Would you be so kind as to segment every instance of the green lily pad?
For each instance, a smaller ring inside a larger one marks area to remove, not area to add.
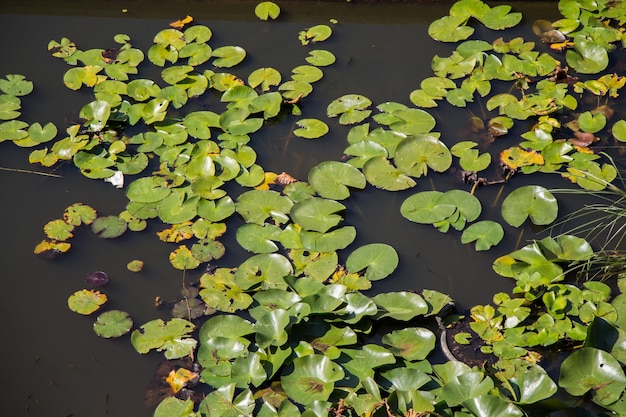
[[[107,300],[107,296],[99,291],[83,289],[75,292],[68,299],[68,306],[71,311],[84,315],[88,315],[98,310]]]
[[[8,95],[17,96],[24,96],[30,94],[33,90],[33,83],[25,78],[23,75],[17,74],[7,74],[5,79],[0,79],[0,90]]]
[[[595,43],[595,42],[587,40],[584,35],[579,35],[574,38],[574,50],[568,50],[566,53],[567,64],[577,71],[584,74],[592,74],[602,72],[608,65],[609,59],[607,51],[603,46]]]
[[[299,33],[299,38],[302,44],[305,45],[309,44],[311,42],[320,42],[325,40],[329,38],[332,34],[332,29],[327,25],[315,25]]]
[[[174,318],[167,322],[160,319],[150,321],[131,333],[131,343],[137,352],[144,354],[154,349],[158,351],[165,351],[164,355],[168,359],[175,359],[184,357],[190,355],[195,349],[197,341],[189,336],[196,326],[194,324],[186,320],[178,318]]]
[[[308,139],[315,139],[320,137],[328,133],[329,129],[328,125],[320,120],[316,119],[300,119],[296,123],[299,128],[294,130],[293,132],[296,136]]]
[[[112,338],[119,337],[127,333],[131,330],[133,323],[128,313],[118,310],[110,310],[99,315],[93,327],[95,334],[104,338]]]
[[[362,141],[350,146],[351,150],[346,149],[346,153],[355,149],[359,144],[371,143],[376,146],[371,147],[372,152],[382,153],[382,155],[370,157],[363,166],[363,172],[368,182],[378,188],[391,191],[398,191],[414,187],[416,183],[413,179],[402,171],[393,166],[386,157],[387,151],[381,146],[369,141]],[[350,159],[349,163],[353,165]]]
[[[312,168],[309,172],[308,182],[320,196],[326,198],[334,200],[342,200],[348,198],[350,194],[349,187],[360,189],[366,188],[366,181],[364,175],[356,168],[346,163],[334,161],[325,161]]]
[[[622,368],[618,361],[607,352],[595,348],[585,347],[572,353],[562,364],[560,370],[559,385],[572,395],[583,397],[589,390],[593,401],[601,405],[608,405],[618,400],[623,394],[626,389],[626,377]]]
[[[4,94],[0,96],[0,120],[11,120],[19,117],[21,113],[17,110],[21,109],[21,101],[17,96]]]
[[[406,199],[402,204],[400,209],[403,216],[413,222],[425,224],[431,224],[445,220],[453,214],[457,209],[456,204],[439,204],[439,200],[444,194],[438,191],[426,191],[414,194]]]
[[[345,124],[354,124],[362,121],[371,114],[371,110],[366,110],[372,103],[370,99],[361,95],[355,94],[348,94],[336,99],[329,104],[327,108],[327,117],[335,117],[341,115],[338,123]]]
[[[284,277],[293,273],[293,267],[287,258],[282,255],[275,253],[269,254],[258,254],[249,258],[240,265],[235,274],[235,283],[241,288],[245,290],[259,286],[263,288],[274,288],[284,286]]]
[[[463,24],[468,20],[463,16],[445,16],[430,23],[428,30],[428,34],[434,39],[443,42],[457,42],[469,38],[474,32],[474,28]]]
[[[345,206],[337,201],[316,197],[312,197],[296,203],[291,209],[290,214],[292,219],[306,230],[310,230],[323,233],[326,232],[341,222],[344,218],[339,213],[345,211]]]
[[[530,185],[521,187],[515,190],[508,195],[503,202],[501,209],[504,220],[513,227],[520,227],[528,217],[533,223],[537,225],[546,225],[552,223],[556,218],[558,214],[558,204],[556,199],[548,190],[543,187]]]
[[[99,217],[91,223],[91,228],[94,234],[101,238],[115,238],[120,236],[126,231],[128,226],[127,222],[122,219],[118,216],[110,215],[112,216],[107,216]]]
[[[217,67],[225,68],[229,68],[234,66],[238,64],[243,61],[246,55],[246,51],[242,48],[238,46],[225,46],[213,50],[212,56],[218,58],[213,61],[213,65]]]
[[[207,414],[225,417],[235,417],[252,415],[255,405],[255,400],[251,391],[247,388],[236,395],[236,383],[231,383],[220,387],[216,390],[208,394],[201,402],[199,408],[201,410],[206,410]]]
[[[248,77],[248,84],[253,88],[260,86],[262,91],[268,91],[271,86],[276,86],[280,85],[282,77],[280,73],[276,69],[272,68],[259,68],[251,73]]]
[[[344,377],[344,373],[341,367],[323,355],[315,354],[293,359],[293,372],[281,376],[281,383],[282,387],[290,398],[294,401],[301,404],[309,404],[315,401],[323,401],[327,400],[334,389],[335,383]]]
[[[338,250],[343,249],[352,243],[356,237],[356,229],[352,226],[345,226],[325,233],[310,231],[300,231],[301,246],[310,251],[319,252],[332,252]]]
[[[427,135],[419,137],[410,137],[401,141],[396,149],[394,160],[398,168],[407,174],[416,177],[420,177],[427,174],[429,168],[437,172],[443,172],[451,166],[452,160],[452,155],[444,143],[432,136]]]
[[[373,301],[384,310],[380,318],[390,317],[396,320],[408,321],[416,317],[421,316],[427,313],[429,309],[428,305],[424,299],[418,294],[410,292],[390,292],[379,294],[373,297]]]
[[[346,266],[347,270],[353,273],[357,273],[365,270],[365,277],[371,281],[379,280],[387,277],[396,269],[399,262],[399,258],[397,253],[393,247],[389,245],[380,243],[375,243],[362,246],[358,248],[350,254],[346,260]]]
[[[193,407],[194,409],[194,404],[193,400],[189,399],[185,400],[181,400],[175,397],[168,396],[161,401],[156,408],[154,412],[154,417],[192,417],[194,414]]]
[[[616,139],[621,142],[626,142],[626,120],[621,119],[614,123],[611,130],[612,133],[615,138]]]
[[[585,132],[596,133],[603,129],[606,125],[607,120],[605,115],[602,113],[594,113],[587,111],[580,114],[577,120],[578,122],[578,126]]]
[[[278,246],[273,242],[278,241],[281,231],[281,230],[278,226],[269,224],[260,225],[253,223],[248,223],[241,226],[237,229],[236,236],[237,242],[245,249],[254,253],[270,253],[278,251]]]
[[[28,124],[22,121],[16,120],[11,120],[7,122],[0,123],[0,142],[7,140],[18,140],[26,138],[28,135],[27,130],[25,130],[28,126]]]
[[[201,290],[199,294],[203,301],[209,306],[223,312],[233,312],[247,308],[254,300],[241,288],[235,283],[234,276],[234,272],[229,269],[222,268],[216,271],[212,274],[203,274],[200,280]]]
[[[476,251],[482,251],[487,250],[496,245],[501,241],[504,236],[504,232],[502,226],[496,222],[488,220],[484,220],[471,225],[464,230],[461,237],[461,242],[464,244],[476,241],[475,246]]]
[[[423,328],[413,327],[394,331],[383,335],[382,342],[390,347],[390,351],[394,354],[410,361],[415,361],[424,360],[431,352],[435,348],[436,336],[430,330]]]
[[[200,265],[200,260],[197,259],[189,248],[184,245],[182,245],[170,253],[169,260],[173,267],[179,270],[192,270],[196,268]]]
[[[318,81],[323,77],[323,71],[318,68],[319,67],[308,65],[303,65],[295,67],[292,71],[292,79],[297,81],[301,81],[311,83]]]
[[[28,131],[28,138],[34,142],[38,144],[43,143],[50,141],[55,138],[58,132],[57,128],[54,124],[50,122],[42,127],[39,122],[35,122],[29,126]]]
[[[279,16],[280,12],[280,7],[273,2],[269,1],[264,1],[257,4],[255,8],[255,14],[258,18],[262,20],[275,19]]]
[[[275,191],[269,190],[252,190],[241,194],[238,198],[235,206],[237,211],[244,219],[248,223],[255,223],[261,225],[270,217],[277,223],[286,223],[289,219],[287,215],[294,203],[288,198]]]
[[[312,65],[319,66],[327,66],[332,64],[336,61],[336,57],[330,51],[317,49],[315,50],[311,50],[305,60]]]
[[[163,180],[155,177],[142,177],[130,183],[126,191],[127,197],[132,201],[139,203],[150,203],[160,201],[169,195],[172,190],[166,186]]]

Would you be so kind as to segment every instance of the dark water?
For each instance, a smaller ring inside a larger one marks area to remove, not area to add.
[[[112,341],[99,338],[92,330],[93,317],[82,317],[67,309],[67,296],[84,287],[85,273],[105,269],[112,281],[106,288],[110,307],[129,311],[137,326],[164,315],[154,309],[154,298],[176,299],[183,277],[166,260],[172,248],[160,242],[153,233],[127,234],[124,238],[111,241],[97,239],[88,230],[77,231],[70,253],[54,261],[39,259],[31,251],[43,237],[43,224],[58,217],[69,204],[82,202],[96,208],[100,214],[118,214],[126,206],[124,193],[100,181],[87,180],[68,163],[55,171],[62,179],[0,170],[2,232],[0,309],[2,350],[0,416],[109,416],[152,416],[142,403],[143,392],[163,354],[138,355],[130,344],[128,336]],[[35,82],[35,91],[22,99],[24,122],[54,122],[61,132],[76,121],[79,108],[92,99],[87,92],[72,92],[63,85],[62,76],[69,66],[46,53],[48,41],[69,37],[82,49],[112,47],[115,33],[130,34],[133,46],[146,50],[155,34],[171,21],[190,13],[215,32],[211,45],[241,45],[248,53],[245,66],[235,71],[244,74],[263,66],[273,66],[287,76],[292,68],[303,63],[307,52],[296,39],[299,30],[337,18],[333,37],[322,46],[336,53],[338,62],[325,70],[325,79],[317,84],[304,109],[306,116],[325,119],[326,103],[346,93],[362,93],[376,104],[391,100],[409,104],[408,95],[422,79],[431,75],[430,62],[433,54],[447,55],[449,47],[432,42],[427,35],[428,22],[446,13],[448,6],[418,5],[367,5],[313,2],[281,4],[283,18],[277,22],[259,22],[253,15],[254,2],[223,3],[195,1],[100,1],[81,7],[70,1],[15,2],[0,9],[1,75],[18,73]],[[432,227],[412,224],[399,216],[399,206],[410,193],[435,188],[442,190],[459,187],[456,179],[447,175],[421,179],[417,188],[403,194],[370,190],[352,195],[345,223],[357,225],[359,243],[384,242],[395,246],[402,260],[395,276],[377,284],[375,290],[419,290],[427,288],[449,293],[462,307],[489,302],[494,292],[509,290],[511,283],[493,273],[490,266],[494,258],[533,236],[529,231],[508,230],[501,248],[479,255],[468,245],[461,245],[457,234],[441,234]],[[289,126],[269,129],[252,143],[265,170],[288,172],[295,177],[305,179],[309,168],[324,160],[341,158],[347,129],[330,120],[332,134],[316,142],[288,136]],[[27,162],[30,149],[21,149],[10,143],[0,143],[0,168],[37,170]],[[518,3],[528,19],[555,15],[556,6],[543,3]],[[498,188],[480,190],[486,216],[498,216],[489,202],[503,199]],[[458,129],[462,122],[438,113],[438,129]],[[132,259],[142,259],[147,263],[143,272],[133,275],[125,266]],[[223,261],[223,266],[235,266],[240,253],[233,249]]]

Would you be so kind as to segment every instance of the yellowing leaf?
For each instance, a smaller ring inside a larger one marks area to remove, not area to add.
[[[260,190],[269,190],[269,185],[274,184],[275,180],[278,176],[278,174],[271,172],[265,172],[263,182],[255,187],[255,189]]]
[[[161,241],[166,242],[170,242],[175,243],[179,242],[183,240],[189,239],[194,236],[191,225],[192,225],[192,221],[188,221],[183,223],[175,224],[170,228],[157,232],[157,235]]]
[[[513,170],[523,166],[538,165],[543,165],[544,161],[543,156],[535,151],[527,151],[518,147],[512,147],[501,152],[500,157],[502,163]]]
[[[67,252],[70,248],[72,244],[65,242],[58,242],[54,240],[43,240],[34,248],[34,253],[38,255],[49,255],[54,256],[54,255]]]
[[[346,270],[342,265],[329,279],[329,283],[344,285],[350,290],[354,291],[365,290],[370,289],[372,285],[370,280],[362,276],[357,273],[351,273]]]
[[[170,23],[169,26],[177,29],[181,29],[186,25],[192,22],[193,21],[193,17],[188,15],[187,16],[183,18]]]
[[[172,370],[166,378],[166,382],[170,385],[175,395],[177,393],[191,382],[195,380],[199,377],[199,374],[195,373],[184,368],[180,368],[176,371]]]

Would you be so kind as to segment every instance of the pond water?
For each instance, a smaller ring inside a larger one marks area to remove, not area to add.
[[[59,217],[67,206],[78,201],[89,204],[103,214],[118,214],[127,202],[123,192],[103,182],[85,179],[68,163],[53,170],[63,178],[0,170],[2,193],[0,216],[3,221],[2,271],[0,312],[3,329],[0,416],[152,416],[152,411],[143,406],[143,393],[163,354],[138,355],[130,345],[128,336],[113,341],[100,338],[92,332],[93,317],[82,317],[67,309],[67,296],[84,286],[84,276],[90,271],[105,270],[112,280],[106,290],[112,307],[130,312],[136,326],[165,315],[154,308],[154,298],[176,299],[183,278],[166,260],[171,249],[147,231],[111,241],[98,239],[88,231],[79,231],[68,254],[50,262],[34,256],[33,247],[44,237],[42,227],[47,221]],[[445,55],[449,49],[426,36],[429,22],[447,12],[449,5],[413,4],[384,5],[286,1],[280,21],[267,23],[254,18],[252,2],[150,1],[98,1],[79,8],[69,1],[14,2],[0,10],[2,74],[22,74],[35,83],[35,91],[23,99],[23,121],[55,122],[60,131],[78,120],[78,110],[91,98],[87,92],[71,92],[63,84],[62,77],[68,66],[46,53],[47,42],[67,37],[84,49],[114,46],[112,37],[120,32],[130,35],[133,46],[146,50],[155,34],[171,21],[188,14],[214,31],[214,44],[241,45],[248,53],[246,64],[237,70],[244,74],[255,68],[272,65],[284,74],[303,61],[306,51],[296,38],[300,29],[337,18],[333,37],[324,45],[339,57],[305,103],[305,115],[325,119],[326,104],[345,93],[361,93],[377,104],[390,100],[409,104],[408,95],[422,79],[431,75],[430,62],[434,54]],[[396,247],[401,263],[393,277],[376,284],[373,291],[434,289],[450,294],[461,308],[489,302],[493,293],[510,289],[512,284],[491,270],[492,260],[533,236],[531,229],[512,230],[500,247],[485,254],[477,254],[470,245],[462,245],[457,236],[442,234],[428,226],[412,224],[398,214],[401,202],[415,191],[391,193],[369,189],[350,198],[346,223],[358,226],[357,244],[384,242]],[[330,120],[332,134],[313,142],[290,136],[288,126],[276,126],[254,140],[260,163],[267,171],[284,172],[305,180],[308,170],[321,161],[341,159],[348,128]],[[0,168],[37,170],[27,162],[30,149],[21,149],[8,142],[0,144]],[[557,13],[552,3],[515,3],[530,23],[536,17],[551,18]],[[459,179],[448,174],[419,180],[418,190],[458,188]],[[438,131],[461,132],[465,120],[447,116],[436,112]],[[226,241],[229,250],[219,265],[234,266],[246,255],[232,239]],[[480,190],[482,202],[502,199],[498,186]],[[144,259],[147,267],[139,274],[130,273],[125,266],[132,259]],[[580,201],[570,200],[560,206],[565,211],[579,207]],[[530,38],[532,34],[527,24],[519,33]],[[564,187],[563,181],[556,178],[551,186]],[[486,217],[498,215],[485,205]],[[527,180],[521,177],[516,184],[524,185]],[[155,224],[150,231],[160,230]]]

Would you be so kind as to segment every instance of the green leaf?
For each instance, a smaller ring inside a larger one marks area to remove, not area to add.
[[[616,139],[621,142],[626,142],[626,120],[621,119],[614,123],[611,130],[612,133],[615,138]]]
[[[255,14],[258,18],[262,20],[275,19],[280,15],[280,9],[278,5],[270,1],[264,1],[257,4],[255,8]]]
[[[453,407],[461,404],[468,400],[470,400],[486,394],[494,387],[494,383],[489,377],[485,377],[482,372],[472,371],[467,371],[457,375],[452,375],[450,380],[446,382],[441,391],[441,399],[446,402],[448,406]]]
[[[299,39],[303,45],[307,45],[311,42],[318,42],[323,41],[329,38],[332,33],[332,29],[327,25],[317,25],[304,30],[299,33]]]
[[[409,176],[404,174],[403,172],[392,165],[387,158],[387,151],[382,146],[370,141],[362,141],[350,146],[350,147],[344,151],[348,154],[351,152],[358,152],[361,148],[368,147],[364,151],[380,154],[380,156],[373,156],[369,157],[363,166],[363,172],[367,181],[376,187],[390,191],[398,191],[414,187],[417,183]],[[347,162],[352,165],[357,166],[352,162],[356,159],[352,159]],[[366,158],[369,156],[365,155],[361,158]]]
[[[21,100],[13,95],[8,95],[4,94],[0,96],[0,120],[10,120],[19,117],[21,113],[18,111],[21,107]]]
[[[127,229],[128,223],[116,215],[109,216],[99,217],[92,222],[91,227],[93,233],[97,235],[101,238],[115,238],[121,236]]]
[[[577,120],[578,122],[578,126],[585,132],[596,133],[603,129],[606,125],[607,120],[605,115],[602,112],[594,113],[587,111],[580,114]]]
[[[488,220],[484,220],[471,225],[464,230],[461,237],[461,241],[463,244],[470,243],[475,241],[475,249],[478,251],[482,251],[487,250],[496,245],[501,241],[504,236],[504,232],[502,226],[498,223]]]
[[[199,406],[199,412],[203,415],[207,415],[225,417],[236,417],[252,415],[255,405],[255,401],[252,393],[249,389],[245,389],[236,396],[235,395],[236,384],[232,383],[220,387],[216,390],[208,394],[202,401]]]
[[[342,200],[348,198],[350,194],[348,187],[363,189],[366,185],[366,181],[364,175],[356,168],[348,164],[335,161],[325,161],[312,168],[309,172],[308,181],[318,194],[322,197],[334,200]]]
[[[213,65],[217,67],[226,68],[230,68],[238,64],[243,61],[246,55],[246,51],[242,48],[237,46],[225,46],[213,50],[212,56],[218,58],[213,61]]]
[[[445,16],[430,23],[428,30],[429,36],[438,41],[445,42],[456,42],[467,39],[474,33],[474,29],[472,27],[463,25],[467,20],[467,18],[460,16]]]
[[[371,114],[371,110],[366,110],[372,103],[370,99],[361,95],[355,94],[348,94],[336,99],[329,104],[327,108],[327,117],[335,117],[341,115],[339,121],[342,124],[352,124],[360,122],[366,118]]]
[[[56,126],[50,122],[42,127],[40,123],[37,122],[30,125],[28,129],[28,137],[33,141],[37,143],[44,143],[49,141],[55,138],[58,132]]]
[[[328,133],[329,129],[327,124],[317,119],[302,119],[295,122],[299,128],[293,131],[294,135],[308,139],[315,139],[320,137]]]
[[[574,38],[574,50],[568,50],[566,53],[567,64],[577,71],[584,74],[592,74],[602,72],[608,65],[609,59],[607,51],[604,47],[586,39],[585,35],[579,35]]]
[[[85,125],[91,130],[96,131],[100,131],[107,125],[111,112],[111,105],[107,102],[98,100],[89,103],[80,110],[79,116],[84,119],[86,119]]]
[[[543,187],[530,185],[521,187],[515,190],[508,195],[503,202],[501,210],[504,220],[513,227],[518,227],[522,225],[526,219],[530,217],[531,221],[537,225],[546,225],[552,223],[556,218],[558,214],[558,207],[557,200],[548,190]]]
[[[174,318],[167,322],[160,319],[150,321],[131,333],[131,342],[136,351],[144,354],[155,348],[158,351],[165,351],[165,357],[168,359],[175,359],[190,355],[195,349],[197,341],[189,337],[196,325],[186,320],[178,318]]]
[[[194,411],[194,403],[192,399],[182,400],[175,397],[169,396],[162,400],[156,408],[153,417],[193,417],[196,415]]]
[[[456,205],[452,204],[439,204],[439,200],[444,194],[438,191],[424,191],[409,196],[402,204],[400,209],[402,216],[416,223],[431,224],[445,220],[453,214],[457,209]]]
[[[310,251],[319,252],[331,252],[345,248],[353,242],[356,236],[356,228],[353,226],[346,226],[341,228],[335,229],[329,232],[323,233],[312,231],[300,231],[300,237],[302,246]]]
[[[14,96],[24,96],[30,94],[33,90],[33,83],[27,80],[23,75],[17,74],[8,74],[5,79],[0,79],[0,90],[6,94]]]
[[[200,265],[200,262],[186,246],[182,245],[169,254],[169,258],[170,262],[174,268],[185,271],[186,270],[192,270],[196,268]]]
[[[292,219],[306,230],[310,230],[323,233],[326,232],[341,222],[344,218],[339,213],[344,211],[346,207],[342,204],[336,201],[317,197],[311,197],[297,203],[291,208],[290,215]]]
[[[490,417],[495,415],[499,416],[516,417],[521,417],[526,414],[521,409],[498,396],[484,394],[470,398],[463,402],[463,406],[470,410],[475,417]]]
[[[293,267],[287,258],[282,255],[275,253],[269,254],[258,254],[249,258],[240,265],[235,274],[235,283],[242,289],[247,290],[253,288],[261,288],[266,289],[286,286],[284,282],[284,277],[293,273]]]
[[[399,262],[399,258],[397,253],[393,247],[389,245],[380,243],[373,243],[358,248],[351,253],[346,260],[346,267],[349,272],[358,273],[365,270],[365,276],[368,280],[373,281],[379,280],[387,277],[396,269]]]
[[[237,211],[244,219],[248,223],[255,223],[261,225],[270,217],[276,222],[280,224],[287,222],[289,218],[287,215],[293,206],[293,202],[288,198],[275,191],[269,190],[252,190],[241,194],[238,198],[235,206]]]
[[[26,130],[25,130],[28,126],[28,124],[22,121],[16,120],[11,120],[11,121],[0,123],[0,142],[7,140],[18,140],[26,138],[28,134]]]
[[[281,74],[276,69],[272,68],[260,68],[250,73],[248,79],[248,83],[253,89],[260,85],[262,91],[268,91],[271,86],[278,86],[281,82]]]
[[[390,317],[396,320],[407,321],[419,316],[426,314],[428,311],[428,306],[424,299],[419,295],[411,292],[389,292],[379,294],[373,297],[373,301],[384,311],[380,318]]]
[[[336,61],[336,57],[330,51],[317,49],[315,50],[311,50],[305,60],[312,65],[319,66],[327,66],[332,64]]]
[[[594,402],[601,405],[608,405],[618,400],[626,389],[626,377],[622,368],[618,361],[606,351],[590,347],[585,347],[572,353],[562,364],[560,370],[559,385],[572,395],[581,397],[591,390],[591,397]]]
[[[262,226],[254,223],[248,223],[241,226],[237,229],[236,236],[237,242],[245,249],[254,253],[270,253],[278,251],[278,246],[273,242],[278,240],[281,230],[278,226],[269,224],[263,224]]]
[[[110,310],[99,315],[93,327],[95,334],[104,338],[112,338],[119,337],[127,333],[131,330],[133,323],[128,313],[118,310]]]
[[[444,143],[432,136],[427,135],[419,137],[415,136],[403,140],[396,149],[394,160],[398,168],[407,174],[418,178],[427,174],[429,168],[437,172],[443,172],[451,166],[452,161],[452,157],[450,152]]]
[[[75,292],[68,299],[68,306],[71,311],[84,315],[88,315],[98,310],[107,300],[107,296],[99,291],[83,289]]]
[[[394,331],[383,335],[382,342],[390,347],[391,352],[398,356],[410,361],[417,361],[424,360],[431,352],[435,348],[436,336],[430,330],[423,328],[413,327]]]
[[[293,359],[293,372],[281,375],[281,383],[282,387],[290,398],[296,402],[302,404],[309,404],[315,401],[323,401],[327,400],[334,389],[334,383],[340,380],[344,377],[344,373],[341,367],[323,355],[315,354]]]

